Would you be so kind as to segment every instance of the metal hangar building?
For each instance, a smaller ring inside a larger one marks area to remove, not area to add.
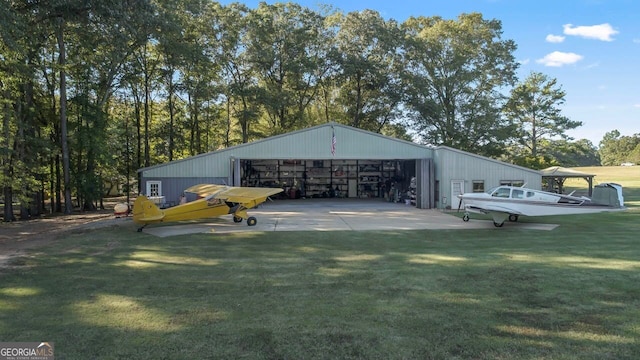
[[[138,170],[140,193],[159,199],[159,203],[168,206],[176,204],[185,189],[193,185],[205,183],[245,186],[278,187],[284,189],[283,197],[291,198],[330,198],[336,201],[347,198],[377,198],[407,203],[422,208],[458,208],[458,193],[482,192],[496,186],[506,184],[521,185],[540,190],[542,179],[540,172],[444,146],[430,147],[335,123],[329,123],[316,126]]]

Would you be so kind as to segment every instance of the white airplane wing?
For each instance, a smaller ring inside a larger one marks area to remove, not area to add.
[[[521,215],[525,215],[521,211],[505,206],[494,204],[488,204],[481,207],[476,205],[470,205],[465,207],[469,210],[479,212],[487,214],[494,213],[503,213],[508,215],[510,214]]]
[[[487,204],[482,206],[472,205],[465,206],[465,209],[472,212],[476,212],[486,214],[491,216],[496,227],[501,227],[508,218],[513,215],[516,215],[516,220],[518,215],[524,215],[522,212],[508,207],[495,204]]]

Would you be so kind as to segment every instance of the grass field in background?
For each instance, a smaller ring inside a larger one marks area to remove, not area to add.
[[[596,175],[595,180],[601,183],[604,182],[615,182],[630,187],[635,187],[640,188],[640,166],[595,166],[591,167],[576,167],[571,169],[589,174]]]
[[[640,206],[640,166],[599,166],[597,167],[581,167],[571,168],[574,170],[588,174],[595,175],[594,180],[594,185],[601,183],[612,182],[617,183],[623,186],[623,194],[625,198],[625,202],[631,205],[636,205]],[[588,183],[582,179],[568,179],[565,184],[567,188],[584,189],[588,188]]]
[[[560,224],[553,232],[498,227],[485,230],[441,230],[356,232],[290,232],[206,234],[158,238],[135,231],[135,225],[72,234],[50,246],[13,260],[14,268],[0,270],[0,341],[54,341],[57,358],[64,359],[240,359],[636,359],[640,353],[640,206],[632,204],[626,212],[523,219],[519,220]],[[633,184],[639,179],[612,178],[615,182]],[[640,194],[639,188],[628,187],[629,194]]]

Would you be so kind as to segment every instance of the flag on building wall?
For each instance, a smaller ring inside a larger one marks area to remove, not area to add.
[[[332,125],[332,132],[331,147],[331,151],[332,155],[335,155],[336,147],[336,140],[335,131]]]

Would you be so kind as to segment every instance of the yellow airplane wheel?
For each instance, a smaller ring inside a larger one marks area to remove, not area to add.
[[[233,216],[233,220],[235,223],[239,223],[242,222],[243,218],[242,220],[242,217],[237,216]]]
[[[257,223],[257,219],[254,217],[249,217],[247,220],[247,225],[250,226],[255,226]]]

